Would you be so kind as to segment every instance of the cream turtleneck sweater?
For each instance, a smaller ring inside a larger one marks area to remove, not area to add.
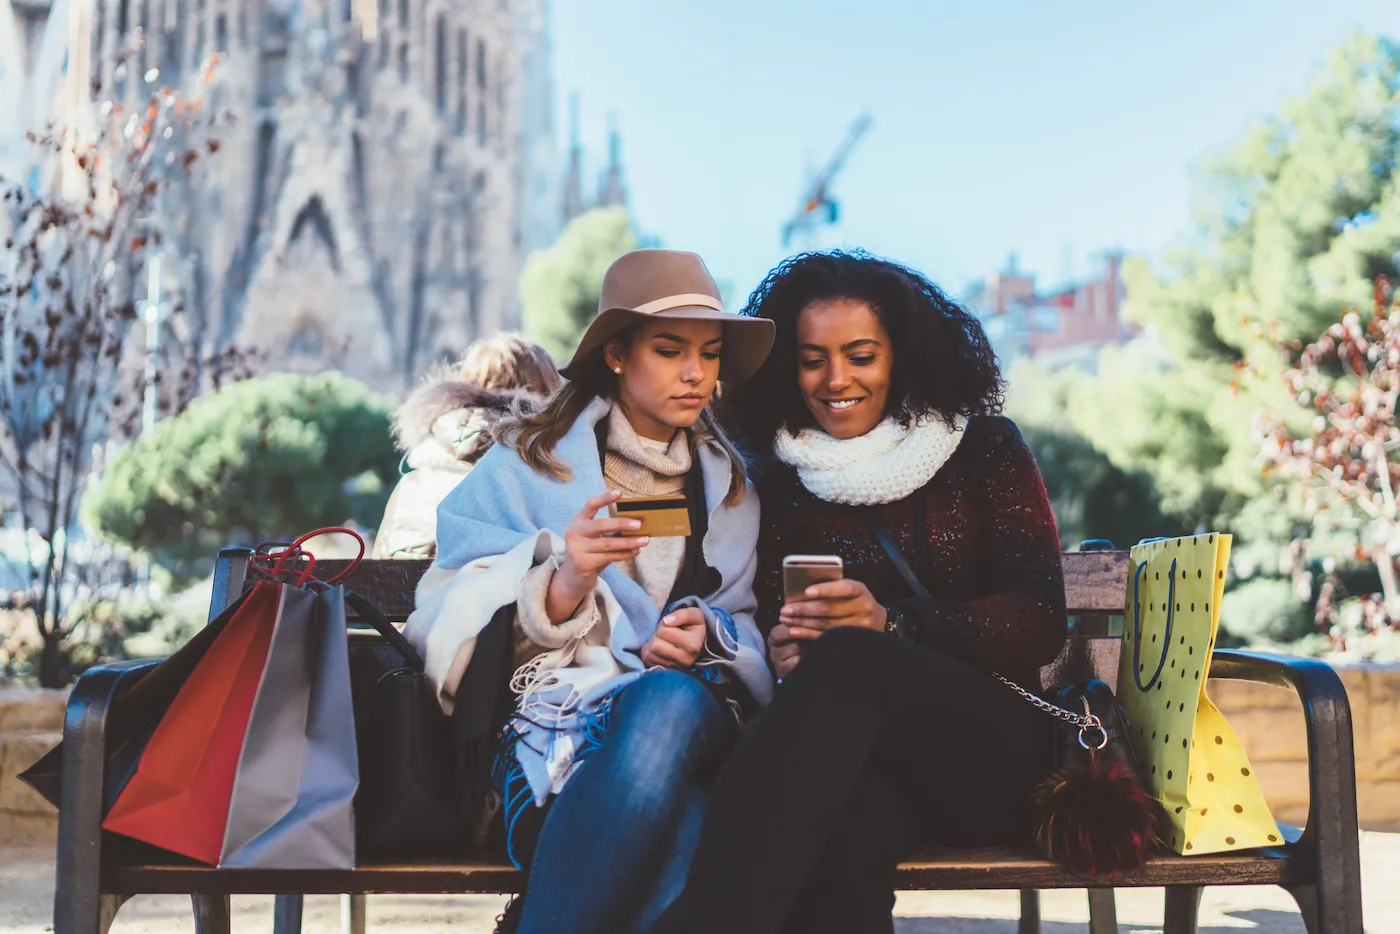
[[[620,491],[626,496],[655,496],[682,492],[692,463],[688,433],[678,430],[668,443],[639,437],[619,406],[614,405],[607,418],[609,427],[602,473],[610,488]],[[598,615],[597,600],[586,599],[574,617],[557,624],[550,623],[544,606],[549,583],[560,562],[553,557],[532,569],[522,578],[517,604],[517,638],[516,661],[519,665],[543,649],[563,644],[568,638],[589,628]],[[617,563],[618,570],[641,585],[658,608],[663,610],[684,559],[685,537],[657,537],[644,546],[636,559]]]
[[[652,496],[682,493],[692,461],[687,432],[677,431],[668,443],[639,437],[619,406],[614,406],[609,415],[609,431],[602,473],[610,486],[628,496]],[[672,536],[654,538],[643,548],[635,561],[619,562],[619,570],[640,584],[660,610],[664,608],[684,558],[686,538]]]

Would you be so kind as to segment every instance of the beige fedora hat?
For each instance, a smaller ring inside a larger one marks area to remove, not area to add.
[[[612,263],[604,276],[597,317],[591,322],[568,365],[560,371],[567,378],[575,378],[578,364],[628,325],[655,318],[713,320],[723,323],[724,343],[721,355],[720,380],[739,383],[753,375],[765,361],[774,342],[775,328],[771,320],[725,313],[718,287],[702,260],[696,253],[656,249],[640,249],[624,254]]]

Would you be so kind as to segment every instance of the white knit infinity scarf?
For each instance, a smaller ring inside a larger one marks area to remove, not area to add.
[[[781,429],[775,439],[775,453],[779,460],[795,468],[804,487],[817,497],[828,502],[850,505],[873,505],[901,500],[925,485],[956,450],[968,420],[958,415],[951,426],[940,418],[918,421],[909,429],[888,416],[866,435],[841,441],[818,429],[803,429],[796,437]]]

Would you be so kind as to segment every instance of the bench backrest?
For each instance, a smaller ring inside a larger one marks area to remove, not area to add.
[[[1062,559],[1068,613],[1072,616],[1104,616],[1122,613],[1130,557],[1126,551],[1064,552]],[[430,560],[364,560],[346,577],[344,584],[378,606],[391,619],[402,622],[413,610],[416,584],[431,565]],[[1120,639],[1115,636],[1074,634],[1068,639],[1059,659],[1042,670],[1042,685],[1061,684],[1097,677],[1116,689]],[[250,583],[247,573],[248,549],[232,548],[221,551],[216,568],[210,614],[212,620]],[[316,566],[317,577],[327,578],[342,572],[350,562],[343,560],[320,560]]]

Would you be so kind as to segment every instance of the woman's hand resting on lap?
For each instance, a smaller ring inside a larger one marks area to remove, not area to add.
[[[779,623],[768,635],[769,657],[778,678],[785,678],[799,660],[803,643],[816,639],[826,630],[842,627],[854,627],[885,631],[887,612],[861,581],[850,579],[813,584],[804,592],[803,599],[786,603],[780,611]]]
[[[784,679],[796,665],[800,657],[802,641],[793,637],[790,627],[783,623],[779,623],[770,632],[767,638],[768,651],[770,663],[778,679]]]
[[[607,567],[620,561],[635,560],[650,538],[622,535],[640,528],[640,521],[623,518],[596,518],[597,513],[619,499],[620,493],[613,491],[588,499],[564,532],[565,556],[550,582],[546,598],[546,612],[552,622],[559,623],[569,619],[596,586],[599,574]],[[705,639],[704,616],[698,608],[686,608],[669,614],[661,620],[656,632],[641,651],[641,658],[648,667],[690,668],[698,657]]]
[[[675,611],[662,618],[655,633],[642,649],[640,656],[646,667],[661,667],[685,670],[693,666],[704,644],[706,629],[703,613],[699,608],[691,607]]]

